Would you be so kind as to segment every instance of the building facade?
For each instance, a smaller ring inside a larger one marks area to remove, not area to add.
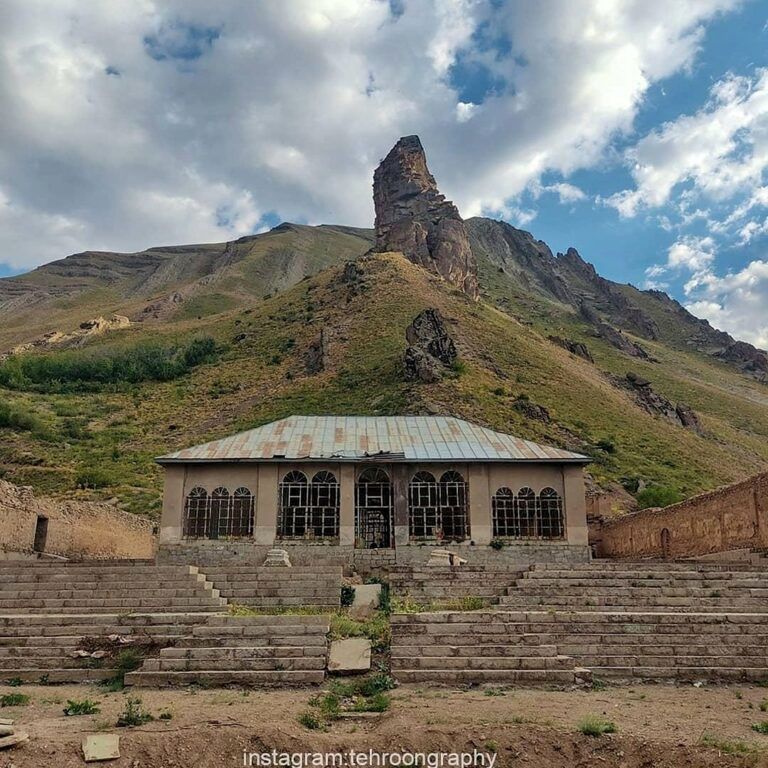
[[[293,417],[158,458],[166,473],[160,543],[167,558],[175,552],[202,561],[217,551],[257,555],[275,545],[288,550],[296,561],[383,559],[402,563],[424,561],[433,547],[449,547],[474,562],[513,558],[522,562],[588,559],[583,467],[589,460],[584,456],[536,444],[449,417]]]

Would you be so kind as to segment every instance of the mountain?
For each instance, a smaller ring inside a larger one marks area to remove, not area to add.
[[[424,161],[422,181],[404,194],[379,196],[376,230],[283,224],[269,232],[225,244],[155,248],[136,254],[83,253],[49,264],[21,277],[0,280],[0,352],[26,342],[36,346],[0,362],[0,471],[6,479],[53,495],[113,499],[129,510],[154,515],[159,508],[160,478],[153,456],[295,413],[349,414],[448,413],[528,438],[591,454],[592,485],[631,507],[631,494],[649,484],[685,496],[768,468],[768,397],[762,353],[695,318],[670,297],[605,280],[573,249],[558,255],[528,233],[501,222],[476,217],[455,225],[455,206],[445,207]],[[92,322],[113,314],[129,319],[128,323]],[[406,175],[420,160],[396,164]],[[390,242],[391,222],[405,236]],[[405,181],[394,177],[390,189],[406,189]]]

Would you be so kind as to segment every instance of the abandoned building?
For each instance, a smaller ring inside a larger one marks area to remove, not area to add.
[[[448,545],[460,551],[472,549],[468,558],[477,563],[499,558],[532,561],[582,561],[588,559],[583,467],[589,460],[584,456],[526,441],[454,418],[434,416],[396,417],[315,417],[293,416],[236,435],[175,452],[157,459],[166,471],[160,541],[162,555],[205,561],[205,551],[253,552],[280,545],[298,562],[346,561],[389,556],[391,562],[417,562],[429,558],[430,547]]]

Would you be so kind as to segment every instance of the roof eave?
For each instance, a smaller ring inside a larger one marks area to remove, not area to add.
[[[374,455],[366,457],[278,457],[202,458],[184,458],[164,456],[154,458],[159,465],[174,464],[245,464],[276,463],[312,463],[320,462],[343,463],[417,463],[426,464],[455,463],[459,462],[476,464],[495,463],[528,464],[569,464],[586,465],[592,463],[593,459],[583,456],[576,456],[561,458],[550,457],[534,458],[479,458],[475,457],[457,458],[420,458],[396,457],[382,457]]]

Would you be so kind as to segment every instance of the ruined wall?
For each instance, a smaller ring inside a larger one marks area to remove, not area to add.
[[[728,550],[768,546],[768,473],[764,473],[732,485],[726,486],[665,508],[644,510],[605,522],[594,531],[593,541],[599,556],[614,557],[687,557]]]
[[[9,558],[15,555],[33,554],[38,517],[47,519],[47,532],[43,553],[76,559],[149,558],[154,557],[155,541],[152,521],[122,511],[110,505],[97,503],[60,501],[34,495],[31,489],[0,481],[0,559]]]

